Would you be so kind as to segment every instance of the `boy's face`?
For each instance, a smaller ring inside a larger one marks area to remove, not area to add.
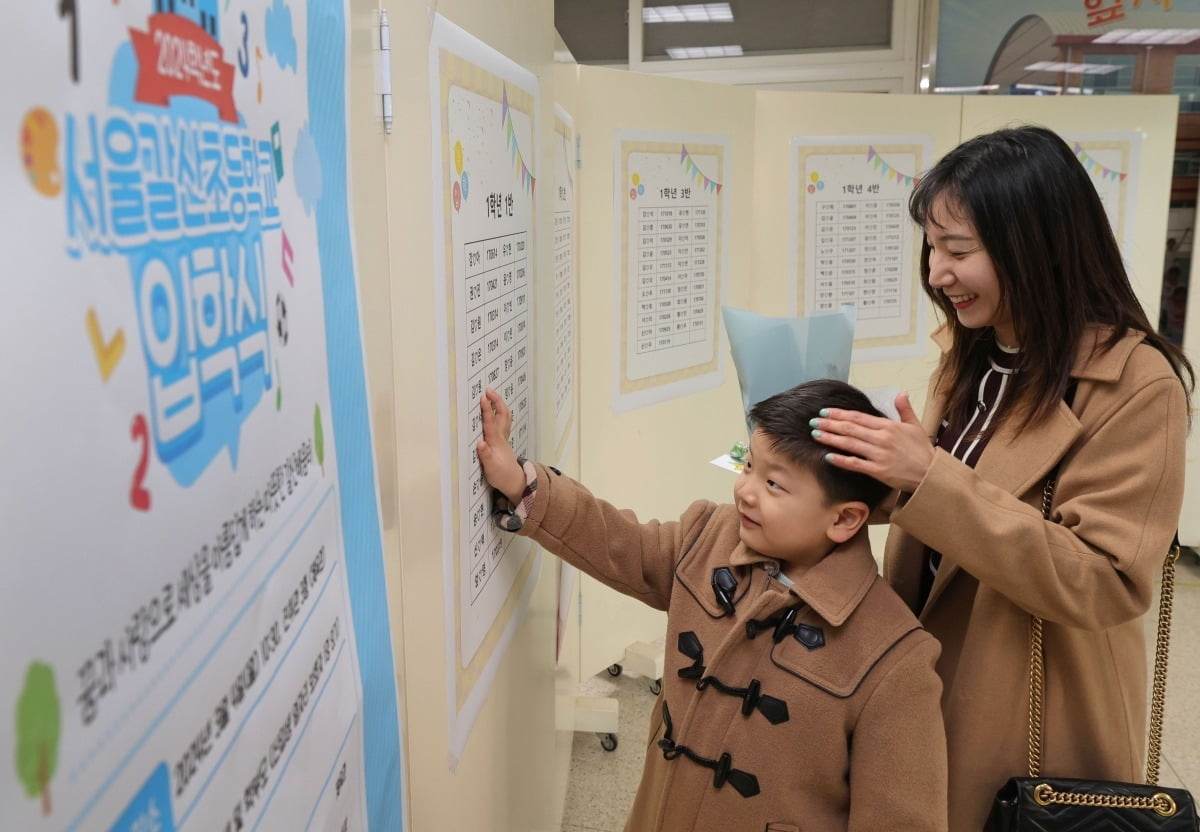
[[[812,472],[794,463],[772,448],[770,437],[757,429],[752,435],[745,465],[734,486],[734,501],[741,515],[740,539],[748,547],[761,554],[797,568],[800,572],[816,564],[830,552],[835,544],[826,533],[837,520],[839,511],[829,500]]]

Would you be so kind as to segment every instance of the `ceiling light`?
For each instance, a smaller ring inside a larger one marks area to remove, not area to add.
[[[668,56],[673,59],[697,59],[730,57],[743,56],[742,45],[726,45],[724,46],[677,47],[671,47],[666,49]]]
[[[706,3],[705,8],[709,16],[710,22],[734,22],[733,14],[729,3]]]
[[[1092,43],[1117,44],[1152,45],[1180,45],[1189,43],[1200,39],[1200,29],[1114,29],[1095,38]]]
[[[734,18],[729,2],[715,3],[680,5],[643,6],[643,22],[648,23],[717,22],[733,22]]]
[[[977,92],[984,92],[993,91],[999,89],[999,84],[989,84],[987,85],[949,86],[939,86],[934,88],[934,93],[954,93]]]
[[[1116,64],[1084,63],[1054,62],[1050,61],[1041,61],[1025,66],[1026,70],[1034,71],[1057,72],[1097,75],[1107,74],[1121,70],[1121,66]]]

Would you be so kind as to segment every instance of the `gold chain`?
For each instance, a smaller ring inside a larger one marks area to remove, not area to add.
[[[1177,812],[1177,805],[1170,795],[1160,791],[1149,797],[1142,797],[1131,795],[1096,794],[1057,791],[1048,783],[1039,783],[1034,787],[1033,794],[1035,802],[1042,806],[1054,804],[1125,809],[1151,809],[1163,817],[1171,817]]]
[[[1166,685],[1171,622],[1173,607],[1173,593],[1176,562],[1180,554],[1180,547],[1174,544],[1168,554],[1163,567],[1158,620],[1152,693],[1146,774],[1147,785],[1156,785],[1158,780],[1164,718]]]
[[[1164,721],[1166,684],[1176,562],[1180,553],[1179,545],[1172,546],[1164,561],[1159,605],[1146,770],[1146,785],[1157,785]],[[1044,663],[1043,620],[1031,615],[1030,640],[1028,769],[1031,779],[1039,775],[1042,759]],[[1035,788],[1035,799],[1044,806],[1049,802],[1122,808],[1151,808],[1168,818],[1175,813],[1175,804],[1168,795],[1160,792],[1149,798],[1055,792],[1048,784],[1042,783]],[[1050,478],[1043,489],[1042,510],[1044,518],[1050,519],[1055,480]],[[1038,796],[1038,791],[1049,796],[1044,803]]]

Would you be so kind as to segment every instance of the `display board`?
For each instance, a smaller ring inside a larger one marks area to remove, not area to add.
[[[3,98],[0,154],[6,269],[0,313],[0,349],[11,358],[1,367],[0,441],[5,462],[0,513],[11,553],[22,553],[4,582],[0,747],[14,764],[0,780],[0,828],[24,830],[403,829],[400,732],[359,324],[347,178],[345,6],[277,1],[267,6],[243,3],[119,4],[30,7],[11,20],[0,66],[14,83]]]
[[[535,145],[538,86],[534,76],[440,16],[435,21],[430,50],[434,121],[434,199],[437,224],[438,323],[441,331],[437,353],[442,390],[441,446],[448,468],[442,481],[446,588],[448,672],[457,707],[451,719],[452,745],[460,750],[505,647],[495,643],[511,631],[520,602],[515,596],[530,586],[532,542],[500,532],[491,519],[491,495],[474,448],[482,436],[480,397],[487,387],[500,393],[514,413],[510,441],[519,456],[528,456],[534,445],[533,334],[533,283],[536,258],[535,208],[538,180]]]
[[[925,352],[926,319],[919,274],[920,232],[908,217],[907,202],[916,181],[933,160],[932,136],[875,136],[847,137],[793,137],[793,241],[794,307],[798,315],[832,312],[847,304],[856,307],[855,358],[858,362],[920,356]]]
[[[724,289],[726,239],[726,161],[731,143],[728,137],[672,134],[660,131],[621,130],[616,135],[614,204],[620,205],[614,237],[619,257],[615,351],[621,356],[617,369],[615,408],[620,411],[718,386],[722,380],[724,356],[718,351],[719,307]]]

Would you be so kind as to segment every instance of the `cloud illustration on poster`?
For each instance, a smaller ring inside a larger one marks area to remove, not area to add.
[[[310,215],[322,196],[322,172],[320,158],[314,141],[309,131],[309,126],[307,122],[297,135],[292,170],[297,193],[303,204],[305,212]]]
[[[282,69],[290,68],[295,72],[298,66],[297,43],[293,30],[291,9],[281,0],[275,0],[267,10],[265,17],[265,30],[266,42],[269,53],[274,56]]]

